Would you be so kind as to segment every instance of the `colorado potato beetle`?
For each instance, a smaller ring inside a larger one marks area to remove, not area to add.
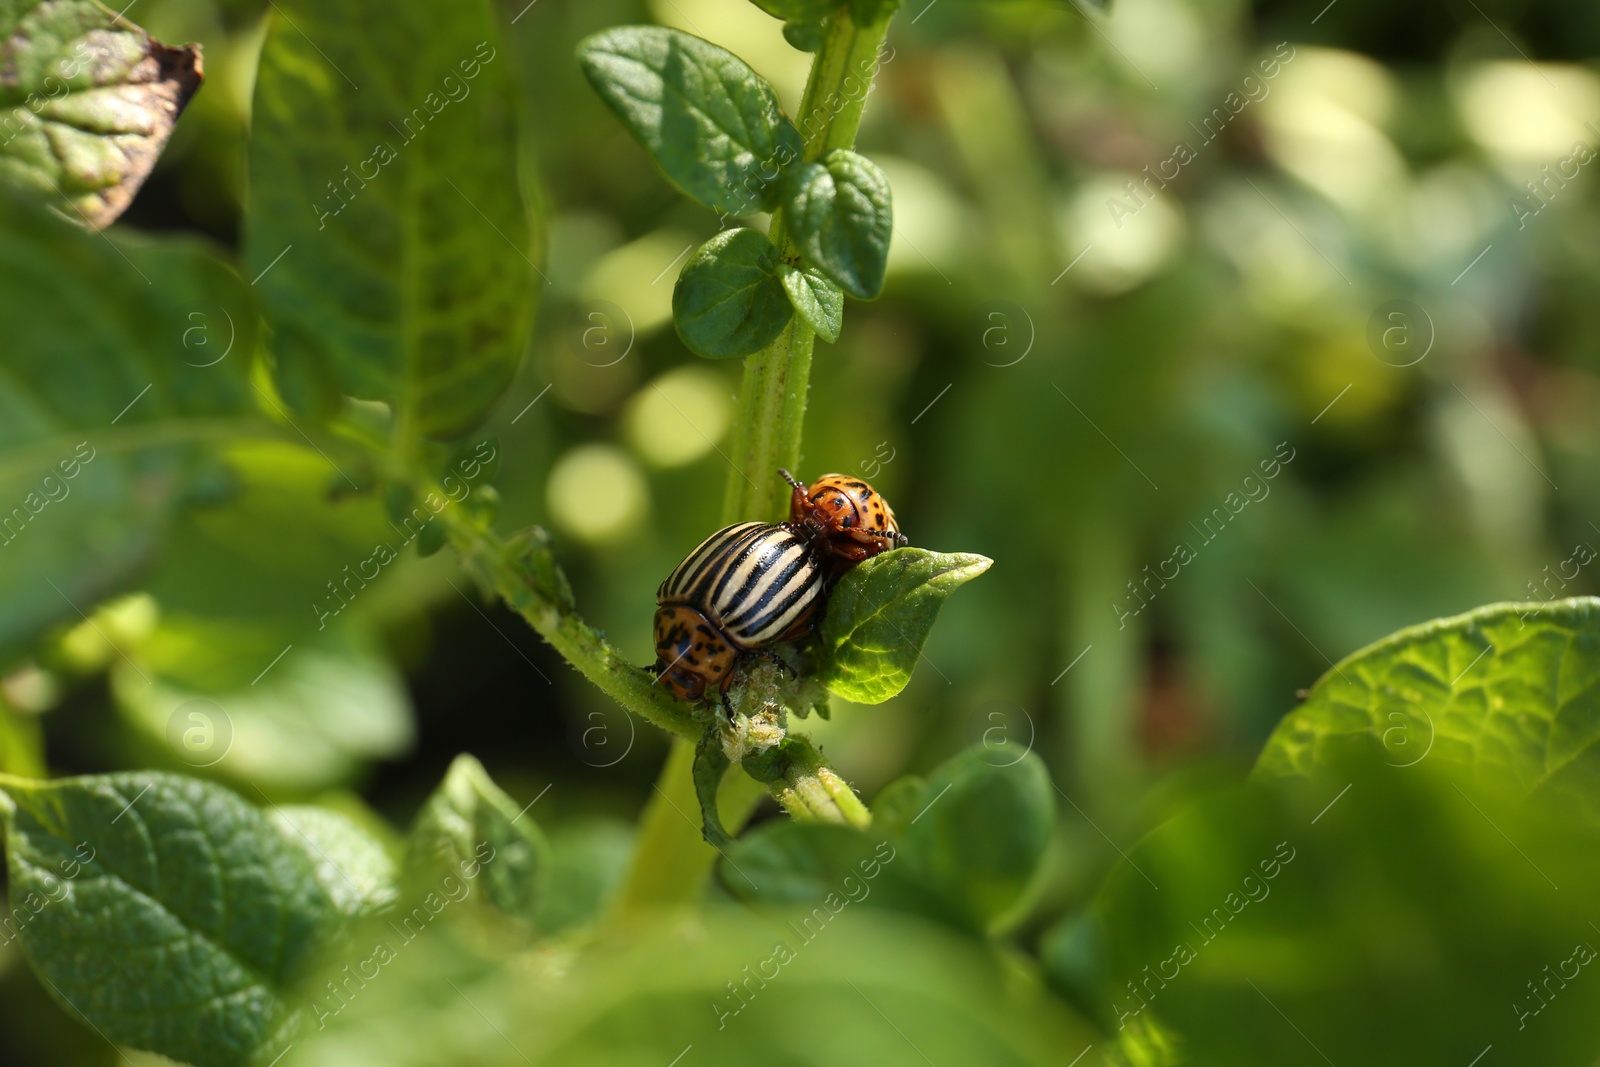
[[[807,488],[784,469],[779,474],[793,487],[789,525],[802,532],[840,571],[889,549],[906,545],[909,541],[899,530],[894,514],[885,499],[863,480],[836,473],[824,474]]]
[[[824,572],[808,539],[788,526],[746,521],[723,528],[706,539],[686,557],[658,588],[654,632],[657,660],[654,668],[660,681],[681,699],[695,701],[705,698],[711,688],[726,694],[738,658],[805,634],[823,600]]]

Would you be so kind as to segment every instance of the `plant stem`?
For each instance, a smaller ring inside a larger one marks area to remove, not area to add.
[[[722,516],[724,525],[752,518],[781,519],[788,490],[776,475],[779,468],[798,469],[815,333],[796,315],[776,340],[746,360]],[[641,821],[634,861],[618,903],[619,913],[643,905],[687,904],[699,897],[717,854],[702,838],[691,814],[698,809],[692,774],[695,733],[674,730],[677,735]],[[814,59],[802,100],[798,126],[805,140],[805,160],[814,160],[830,149],[853,146],[892,10],[870,26],[859,26],[843,11],[836,14]],[[772,792],[795,818],[868,825],[871,816],[847,784],[834,775],[808,741],[794,737],[805,757],[788,762],[794,771],[768,783]],[[748,775],[734,773],[725,778],[718,805],[726,829],[735,835],[752,813],[762,791]],[[771,236],[783,256],[795,256],[778,211],[774,214]],[[620,693],[612,693],[628,707],[634,707]]]
[[[725,524],[753,518],[777,519],[783,515],[787,489],[775,474],[779,468],[798,468],[815,334],[797,315],[771,345],[746,358],[733,450],[734,466],[726,484],[722,520]],[[859,26],[843,11],[833,17],[826,38],[816,54],[802,98],[797,125],[805,141],[804,159],[813,161],[829,150],[853,146],[890,19],[889,13],[870,26]],[[794,255],[780,212],[774,214],[770,236],[785,257]]]

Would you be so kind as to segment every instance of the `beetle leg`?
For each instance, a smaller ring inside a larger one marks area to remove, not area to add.
[[[797,672],[781,655],[771,648],[764,648],[753,650],[752,654],[768,661],[787,673],[791,679],[799,677]]]

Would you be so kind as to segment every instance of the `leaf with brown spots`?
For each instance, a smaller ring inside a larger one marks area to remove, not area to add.
[[[110,224],[127,208],[162,152],[178,118],[203,79],[199,45],[170,48],[93,0],[48,0],[0,5],[0,176],[41,193],[50,205],[97,231]]]

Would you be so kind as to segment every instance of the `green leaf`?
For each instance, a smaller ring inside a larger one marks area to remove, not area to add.
[[[338,828],[345,845],[334,847],[329,823],[319,817],[306,835],[287,829],[221,786],[167,774],[125,773],[42,782],[2,782],[11,902],[44,901],[19,933],[31,962],[55,997],[112,1040],[204,1067],[237,1067],[288,1042],[301,1008],[289,991],[353,913],[376,907],[388,895],[379,869],[344,870],[344,862],[374,862],[370,851],[349,844],[354,828]],[[353,882],[332,896],[331,880],[342,870]],[[297,825],[312,824],[302,811]]]
[[[1042,760],[1031,752],[1018,759],[979,745],[968,749],[930,773],[921,798],[924,805],[905,826],[901,837],[912,861],[929,883],[939,887],[942,899],[959,918],[982,930],[999,922],[1022,901],[1032,881],[1054,827],[1055,811],[1054,789]]]
[[[300,805],[270,807],[268,814],[270,820],[289,841],[305,848],[313,866],[313,872],[325,895],[345,918],[355,920],[381,914],[399,898],[398,876],[394,863],[381,844],[346,816],[324,808]]]
[[[390,405],[401,452],[416,438],[450,439],[465,433],[485,417],[510,384],[526,343],[531,306],[530,233],[518,180],[511,60],[500,43],[494,7],[486,0],[420,0],[402,5],[360,0],[337,7],[297,0],[277,4],[255,83],[243,252],[274,333],[275,378],[283,395],[297,411],[330,414],[341,393]]]
[[[787,22],[783,28],[783,36],[791,46],[801,51],[814,53],[820,49],[826,38],[827,28],[823,22]]]
[[[780,334],[794,313],[782,282],[777,278],[778,251],[766,236],[748,227],[722,231],[704,244],[688,259],[673,292],[673,314],[680,338],[694,353],[709,359],[739,358],[761,349]]]
[[[741,899],[767,906],[825,903],[829,893],[848,895],[861,903],[919,914],[977,934],[989,933],[1015,912],[1031,885],[1055,824],[1054,792],[1042,761],[1033,754],[997,761],[993,751],[977,745],[937,768],[928,780],[905,779],[886,788],[874,807],[874,826],[865,832],[827,824],[772,820],[737,840],[718,869],[725,887]]]
[[[820,632],[826,658],[821,676],[830,690],[844,699],[870,704],[880,703],[898,694],[906,685],[942,604],[956,588],[986,571],[993,561],[976,554],[945,554],[907,547],[877,555],[848,571],[833,592]]]
[[[580,65],[596,91],[656,162],[669,181],[689,196],[714,209],[733,215],[748,215],[776,207],[779,175],[802,155],[801,136],[781,110],[773,88],[735,55],[692,34],[660,27],[633,26],[614,29],[586,38],[577,48]]]
[[[480,913],[496,913],[532,924],[536,919],[549,864],[549,848],[532,815],[503,792],[472,755],[458,755],[443,781],[418,814],[409,837],[406,874],[408,889],[418,893],[435,890],[448,879],[476,882],[480,892],[471,897]]]
[[[203,470],[195,463],[197,442],[267,431],[247,381],[256,319],[245,285],[195,241],[148,242],[93,234],[0,191],[0,322],[5,322],[5,374],[0,379],[0,588],[0,648],[15,648],[55,621],[73,620],[125,585],[152,553]]]
[[[301,634],[311,635],[373,602],[396,567],[390,555],[401,556],[420,526],[443,525],[421,501],[410,501],[399,519],[389,520],[373,494],[332,496],[329,483],[348,486],[337,468],[311,448],[275,441],[251,441],[214,449],[208,457],[226,477],[226,494],[185,508],[171,528],[164,553],[141,583],[161,604],[163,611],[256,625],[268,623],[289,633],[272,654]],[[347,459],[340,465],[354,477]]]
[[[701,814],[702,837],[710,844],[719,850],[725,847],[731,840],[721,822],[718,806],[718,790],[731,763],[722,745],[722,728],[720,723],[713,721],[708,725],[696,745],[692,771],[692,776]]]
[[[863,26],[875,24],[890,15],[902,5],[902,0],[849,0],[849,7],[852,19],[856,23]]]
[[[842,148],[826,153],[819,162],[806,164],[793,181],[785,206],[784,223],[806,259],[855,298],[874,299],[882,290],[892,230],[892,199],[887,179],[879,168],[864,157]]]
[[[769,917],[713,903],[686,919],[642,915],[578,953],[556,949],[528,956],[513,967],[487,968],[449,939],[428,937],[404,949],[326,1028],[299,1042],[279,1067],[418,1067],[440,1063],[476,1067],[544,1065],[666,1065],[693,1046],[680,1065],[817,1067],[843,1063],[927,1067],[918,1047],[940,1066],[979,1064],[989,1067],[1063,1067],[1098,1036],[1009,954],[928,922],[852,903]]]
[[[546,890],[537,905],[536,925],[543,932],[558,932],[589,921],[600,914],[611,892],[620,885],[632,861],[634,832],[632,824],[614,818],[592,817],[554,827],[549,834],[550,858]]]
[[[1456,766],[1483,784],[1511,789],[1584,813],[1589,820],[1600,821],[1600,599],[1580,598],[1548,604],[1500,604],[1403,630],[1341,661],[1312,687],[1304,703],[1280,722],[1258,761],[1257,775],[1305,775],[1352,746],[1374,747],[1394,767],[1408,767],[1426,761]]]
[[[202,80],[199,45],[169,48],[100,4],[86,0],[19,0],[0,8],[0,53],[4,53],[6,74],[0,81],[0,176],[41,193],[44,201],[97,231],[110,224],[126,209],[159,157],[178,118]]]
[[[1114,862],[1092,911],[1093,932],[1047,939],[1043,963],[1113,1033],[1155,1020],[1152,1035],[1175,1034],[1189,1064],[1367,1064],[1401,1067],[1432,1061],[1468,1064],[1487,1047],[1516,1049],[1516,1063],[1585,1063],[1597,1047],[1591,1019],[1600,1008],[1600,983],[1539,984],[1559,968],[1577,974],[1574,943],[1600,944],[1591,926],[1592,887],[1600,883],[1600,857],[1595,830],[1536,815],[1518,800],[1454,783],[1460,769],[1430,761],[1405,769],[1384,765],[1378,749],[1330,762],[1316,778],[1269,778],[1191,799]],[[1534,992],[1558,997],[1543,1009]]]
[[[778,268],[779,277],[794,309],[822,339],[830,343],[837,341],[842,326],[843,292],[815,268],[797,268],[781,262]]]
[[[304,793],[346,782],[371,761],[407,751],[415,736],[405,683],[365,625],[343,621],[303,635],[274,625],[185,615],[165,615],[147,642],[125,650],[130,660],[115,662],[111,687],[120,713],[178,763],[269,788]]]

